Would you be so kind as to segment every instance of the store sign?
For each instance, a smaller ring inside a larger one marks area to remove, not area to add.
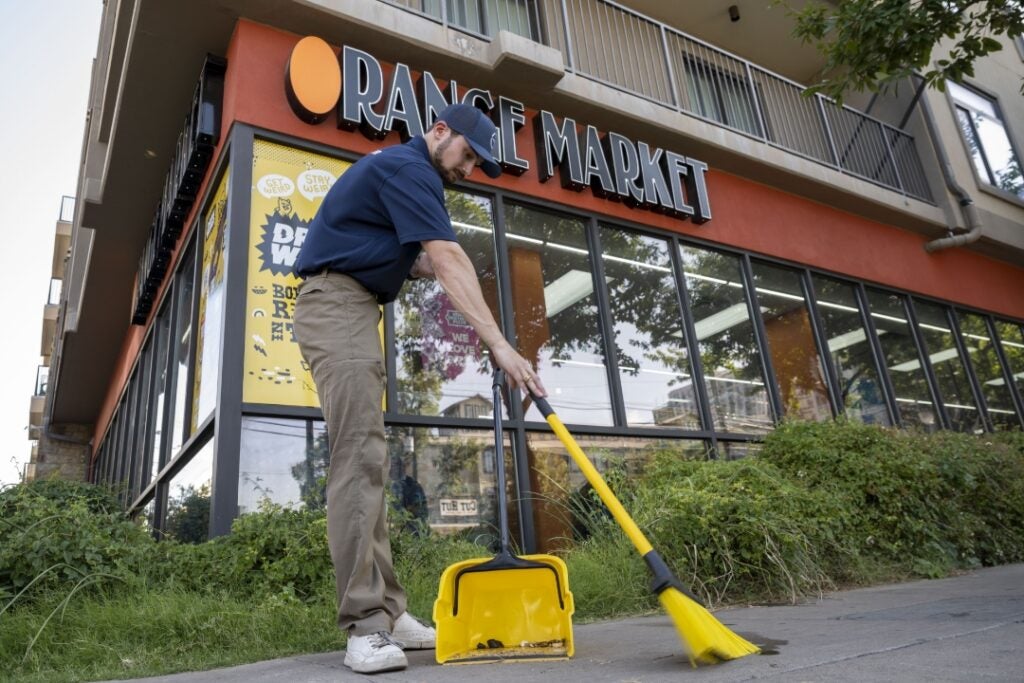
[[[321,38],[305,37],[295,45],[286,70],[286,96],[296,116],[315,126],[335,111],[339,128],[360,131],[370,139],[380,139],[395,130],[405,139],[425,133],[445,107],[457,99],[489,113],[499,131],[499,161],[506,172],[519,176],[531,168],[530,161],[520,156],[516,133],[527,123],[525,104],[499,95],[496,101],[489,91],[474,88],[465,91],[459,99],[455,80],[442,89],[432,74],[424,70],[416,79],[407,65],[396,63],[389,82],[385,84],[384,69],[373,55],[344,45],[339,56]],[[592,125],[580,126],[571,117],[560,120],[549,111],[541,110],[533,118],[536,163],[540,182],[547,182],[557,173],[563,187],[577,192],[589,187],[593,195],[703,223],[712,218],[705,177],[708,165],[697,159],[635,141],[614,132],[601,133]]]
[[[140,258],[133,304],[132,324],[144,324],[148,318],[158,290],[168,270],[174,247],[179,238],[219,139],[222,97],[226,62],[210,54],[205,63],[193,97],[192,106],[185,120],[164,184],[163,192],[154,214],[147,243]]]

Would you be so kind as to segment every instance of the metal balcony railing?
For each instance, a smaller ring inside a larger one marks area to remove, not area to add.
[[[381,0],[484,39],[504,29],[561,50],[567,71],[754,138],[847,174],[928,202],[933,200],[913,137],[877,119],[820,95],[803,96],[804,86],[609,0]]]

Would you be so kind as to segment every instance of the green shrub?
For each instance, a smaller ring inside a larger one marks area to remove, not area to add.
[[[829,498],[787,481],[773,465],[752,458],[738,461],[689,461],[667,454],[657,456],[631,494],[635,520],[646,530],[653,545],[691,589],[711,605],[730,599],[793,601],[804,595],[820,592],[829,582],[823,556],[844,553],[835,521],[838,511]]]
[[[862,560],[915,575],[942,576],[954,568],[1018,560],[1024,550],[1021,523],[1024,519],[1024,457],[1018,436],[976,436],[944,432],[926,435],[839,421],[835,423],[787,423],[768,436],[758,458],[775,466],[790,480],[809,491],[822,493],[840,505],[838,520],[845,545],[853,549]]]
[[[11,487],[0,493],[0,598],[12,598],[31,585],[39,589],[100,583],[126,579],[135,575],[148,547],[155,545],[146,533],[125,518],[116,499],[99,487],[74,482],[41,481]]]

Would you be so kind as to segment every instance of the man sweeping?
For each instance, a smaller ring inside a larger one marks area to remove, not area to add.
[[[394,574],[386,520],[385,479],[388,461],[381,407],[386,377],[378,332],[379,306],[395,300],[406,278],[435,277],[457,310],[463,314],[489,350],[491,362],[505,371],[512,387],[528,387],[543,397],[547,393],[530,363],[507,342],[486,304],[472,263],[458,243],[444,203],[444,182],[453,183],[468,177],[478,165],[492,179],[502,172],[493,154],[497,137],[495,125],[479,110],[465,103],[448,106],[424,135],[364,157],[348,169],[328,192],[309,229],[296,263],[296,272],[304,278],[295,307],[294,331],[304,358],[310,365],[326,423],[331,453],[327,487],[328,540],[335,572],[338,601],[337,625],[349,633],[345,664],[360,674],[406,668],[404,649],[433,648],[435,630],[407,614],[405,594]]]

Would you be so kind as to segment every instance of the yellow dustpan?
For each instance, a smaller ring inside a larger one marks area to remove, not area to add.
[[[510,552],[501,420],[503,371],[497,370],[494,379],[494,400],[495,450],[498,510],[500,533],[500,551],[495,557],[466,560],[449,566],[442,575],[433,612],[437,633],[435,655],[438,663],[461,663],[565,658],[573,656],[574,650],[571,617],[574,607],[565,564],[560,558],[549,555],[515,556]]]
[[[723,660],[733,659],[760,652],[759,648],[728,629],[704,608],[671,571],[615,496],[600,474],[580,448],[546,400],[531,393],[532,398],[557,436],[569,452],[577,465],[637,550],[642,555],[653,575],[651,586],[676,627],[692,665],[699,663],[716,663]]]

